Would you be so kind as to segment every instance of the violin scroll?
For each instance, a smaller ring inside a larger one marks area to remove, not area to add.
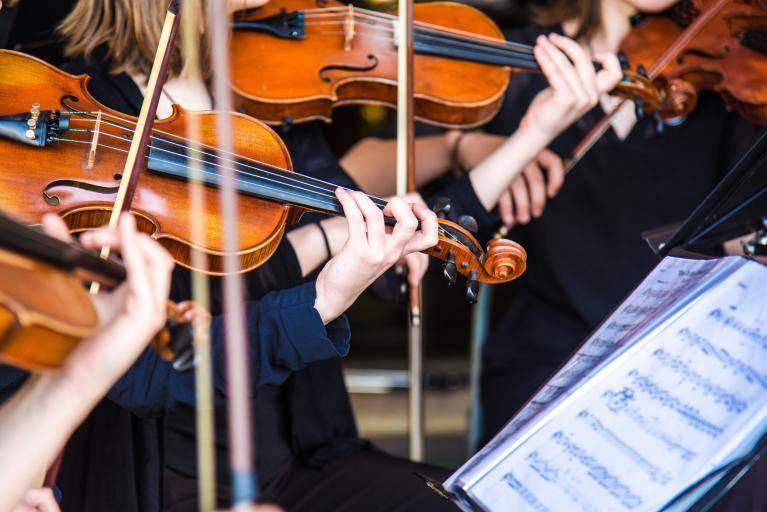
[[[439,219],[440,232],[438,245],[425,252],[430,255],[442,260],[444,275],[450,285],[454,284],[459,273],[467,278],[467,299],[472,303],[476,298],[476,288],[479,283],[502,283],[511,281],[521,276],[525,272],[527,255],[523,247],[515,242],[505,239],[490,240],[485,251],[471,233],[460,225],[444,218]]]

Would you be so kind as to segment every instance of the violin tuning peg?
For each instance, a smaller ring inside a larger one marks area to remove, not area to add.
[[[645,67],[641,64],[640,63],[637,67],[637,73],[641,76],[647,78],[648,78],[648,75]]]
[[[457,269],[455,261],[455,252],[449,252],[446,260],[443,264],[443,275],[447,282],[449,286],[454,286],[456,282],[457,278]]]
[[[635,112],[637,120],[642,120],[645,115],[645,106],[644,101],[641,97],[637,96],[634,101],[635,105]]]
[[[622,70],[624,72],[630,69],[630,64],[627,55],[623,52],[618,52],[617,57]]]
[[[439,218],[445,218],[447,214],[449,214],[451,207],[450,202],[450,198],[446,197],[441,197],[436,200],[433,206],[432,210],[436,213]]]
[[[470,274],[469,274],[466,286],[466,300],[471,304],[475,304],[478,299],[479,286],[479,282],[477,278],[478,274],[476,270],[471,270]]]
[[[459,218],[458,223],[459,225],[468,231],[475,234],[478,232],[478,224],[475,218],[469,215],[463,215]]]
[[[662,117],[658,109],[653,112],[653,117],[655,121],[655,129],[658,136],[664,135],[665,127],[665,122]]]

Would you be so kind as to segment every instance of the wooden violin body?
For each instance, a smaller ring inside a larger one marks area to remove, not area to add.
[[[314,119],[329,121],[333,107],[347,104],[376,103],[394,107],[396,103],[397,71],[396,18],[377,18],[333,0],[282,0],[271,2],[253,13],[237,18],[232,38],[232,85],[240,107],[250,114],[269,123],[298,122]],[[499,109],[511,75],[510,68],[420,53],[417,48],[422,42],[417,33],[414,73],[415,118],[443,126],[460,127],[477,126],[489,120]],[[477,9],[455,2],[433,2],[414,6],[414,21],[503,41],[503,35],[495,23]],[[239,22],[264,22],[287,27],[280,35],[264,30],[237,29]],[[300,24],[302,37],[291,37],[290,28]],[[294,14],[302,19],[290,19]]]
[[[676,16],[650,16],[634,28],[621,45],[621,49],[628,57],[632,65],[643,65],[665,99],[663,118],[682,120],[695,108],[698,90],[711,90],[720,94],[728,108],[735,110],[754,123],[767,123],[767,84],[764,79],[767,75],[767,2],[760,0],[739,1],[735,0],[685,0],[673,10]]]
[[[46,211],[60,214],[75,233],[107,224],[118,187],[132,131],[132,118],[107,108],[91,97],[86,88],[87,76],[74,77],[38,60],[13,52],[1,52],[0,57],[0,76],[13,76],[15,80],[0,82],[0,116],[18,114],[37,102],[42,110],[80,111],[88,114],[70,117],[70,126],[58,142],[41,147],[30,146],[0,137],[0,154],[4,155],[0,178],[0,207],[26,223],[38,223]],[[191,206],[186,182],[150,172],[143,172],[132,207],[142,231],[148,232],[162,244],[180,264],[189,266],[192,235],[189,221]],[[274,252],[283,232],[291,207],[243,196],[239,224],[239,238],[243,247],[240,256],[243,270],[255,268]],[[256,154],[283,168],[290,168],[290,158],[282,142],[269,128],[239,114],[232,114],[235,151],[241,154]],[[208,186],[205,190],[205,209],[201,213],[207,226],[204,251],[209,255],[210,273],[221,274],[224,242],[217,190]],[[186,137],[187,122],[194,117],[205,140],[215,141],[215,113],[194,114],[177,110],[172,117],[155,122],[155,130]]]
[[[46,372],[60,368],[80,341],[98,333],[101,327],[98,316],[90,295],[86,292],[85,283],[94,281],[105,286],[116,286],[127,278],[123,265],[100,258],[98,254],[84,249],[76,243],[59,240],[23,224],[0,212],[0,361],[35,372]],[[178,304],[168,301],[166,326],[152,339],[152,347],[163,359],[173,362],[174,368],[181,370],[189,368],[194,364],[194,338],[190,322],[197,322],[201,328],[206,328],[210,315],[194,302],[186,301]]]
[[[96,334],[100,327],[99,319],[82,281],[72,275],[64,273],[44,263],[4,250],[0,250],[0,321],[0,360],[12,365],[35,371],[48,371],[58,368],[82,339]]]
[[[307,209],[335,215],[343,212],[334,195],[335,186],[291,171],[291,159],[282,141],[268,126],[242,114],[231,113],[234,140],[233,154],[221,154],[215,147],[216,112],[186,112],[175,105],[173,116],[155,122],[145,168],[141,171],[131,208],[140,229],[152,235],[182,265],[215,274],[223,274],[224,238],[217,190],[221,161],[234,167],[240,212],[238,220],[241,271],[251,270],[266,261],[275,252],[288,222],[294,222]],[[86,90],[87,77],[69,75],[43,62],[16,52],[0,50],[0,76],[14,76],[13,82],[0,82],[0,154],[5,155],[0,174],[0,207],[26,223],[38,223],[46,212],[60,213],[72,231],[82,231],[106,225],[120,182],[122,170],[133,132],[134,119],[100,105]],[[505,240],[492,240],[486,253],[467,230],[447,221],[440,221],[440,244],[427,252],[453,265],[458,273],[481,282],[506,282],[524,272],[526,255],[522,246]],[[196,215],[206,221],[205,245],[197,248],[208,255],[209,265],[206,270],[191,267],[192,228],[190,224],[192,205],[189,197],[190,161],[201,167],[205,208]],[[195,142],[186,138],[188,124],[194,122],[201,135]],[[34,129],[22,130],[34,120]]]

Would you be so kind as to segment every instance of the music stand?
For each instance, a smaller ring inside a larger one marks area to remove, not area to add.
[[[643,233],[643,237],[657,254],[662,257],[668,255],[671,251],[709,255],[718,255],[722,243],[728,240],[764,229],[764,219],[767,214],[767,130],[759,138],[740,159],[708,196],[699,205],[686,220],[679,224],[659,228]]]

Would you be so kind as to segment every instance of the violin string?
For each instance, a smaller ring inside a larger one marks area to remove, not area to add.
[[[256,177],[255,173],[249,172],[241,169],[236,166],[243,166],[254,171],[268,174],[279,178],[283,180],[293,182],[303,186],[313,188],[328,195],[333,195],[338,186],[330,184],[332,188],[309,183],[304,178],[312,178],[309,176],[293,172],[270,165],[271,170],[245,164],[241,160],[222,158],[235,166],[235,173],[250,177]],[[153,144],[147,146],[152,149],[180,157],[185,153],[171,151]],[[188,147],[174,141],[158,139],[157,137],[151,137],[157,141],[177,146],[182,149],[188,149]],[[386,202],[382,199],[373,196],[369,196],[377,206],[385,206]],[[122,137],[106,132],[101,132],[101,135],[107,137],[123,141]],[[214,154],[203,151],[196,152],[212,158],[216,158]],[[210,163],[210,162],[198,159],[191,159],[201,162]],[[311,192],[310,188],[304,188],[305,191]]]
[[[481,56],[496,56],[505,58],[520,59],[517,65],[521,66],[527,64],[526,68],[529,69],[539,70],[539,66],[536,60],[525,55],[521,55],[505,50],[491,50],[487,48],[472,46],[459,42],[452,41],[448,42],[433,41],[429,39],[420,39],[421,42],[430,42],[434,44],[440,44],[443,48],[448,45],[452,45],[453,48],[473,51],[482,52]],[[381,40],[387,42],[394,41],[390,35],[379,35],[371,33],[368,31],[363,31],[355,33],[355,37],[364,37]],[[316,35],[325,36],[345,36],[347,32],[341,31],[321,30]],[[382,28],[378,29],[374,27],[374,30],[386,30]],[[482,61],[480,56],[477,60]],[[472,59],[461,59],[470,61]]]
[[[227,161],[237,164],[243,165],[242,160],[249,161],[272,169],[272,173],[300,183],[311,181],[313,187],[332,193],[338,186],[332,183],[300,173],[296,173],[269,163],[246,157],[227,152],[222,152],[218,148],[187,139],[165,131],[154,129],[152,133],[161,133],[169,138],[167,139],[162,139],[152,134],[149,138],[181,147],[186,153],[187,145],[176,142],[170,139],[175,139],[205,147],[223,154],[228,153],[234,158],[227,159]],[[102,113],[102,124],[106,124],[126,130],[125,126],[105,120],[106,117],[111,117],[123,121],[128,124],[133,124],[133,122],[108,113]],[[76,120],[95,121],[95,119],[82,116],[83,112],[69,113],[82,115]],[[375,196],[369,196],[375,203],[386,204],[385,200]],[[268,170],[250,166],[250,168],[263,172],[269,172]],[[216,155],[201,150],[199,151],[208,156],[215,157]],[[121,140],[121,137],[103,132],[101,133]],[[128,133],[132,133],[131,129],[127,129]],[[241,174],[245,171],[238,170]]]
[[[461,34],[454,34],[444,31],[425,29],[418,27],[416,30],[416,40],[426,37],[431,37],[440,42],[444,41],[459,42],[466,44],[470,44],[482,49],[488,49],[502,51],[509,51],[524,56],[532,57],[533,53],[532,47],[525,45],[520,49],[520,44],[500,41],[486,41],[478,38],[468,37]],[[355,20],[355,25],[361,25],[374,30],[384,31],[389,33],[396,34],[397,28],[391,23],[380,24],[373,20]],[[342,15],[336,16],[322,16],[319,18],[327,18],[320,21],[305,21],[304,25],[309,26],[338,25],[345,26],[348,20]]]
[[[325,206],[332,211],[342,211],[341,205],[334,195],[308,190],[296,185],[289,184],[273,179],[256,174],[246,173],[247,176],[287,187],[298,191],[311,193],[322,197],[314,199],[319,203]],[[195,160],[215,168],[222,167],[221,165],[209,160],[192,158],[188,155],[184,153],[178,153],[161,148],[153,148],[160,151],[165,152],[173,156],[177,156],[185,160]],[[464,246],[464,244],[441,226],[438,226],[438,232],[445,237]],[[108,149],[127,154],[128,150],[112,146],[100,142],[96,145],[101,148]],[[89,145],[91,141],[80,140],[65,138],[57,139],[62,142],[84,144]],[[175,166],[181,169],[186,169],[186,165],[178,161],[172,160],[162,160],[164,163]],[[217,172],[207,170],[203,166],[202,173],[214,176],[219,180],[223,177]],[[235,184],[247,184],[247,181],[239,178],[234,178]],[[383,209],[387,205],[375,203],[379,209]],[[144,158],[149,160],[149,154]]]
[[[510,47],[515,47],[519,50],[532,52],[532,46],[527,44],[519,43],[481,34],[477,34],[459,29],[415,20],[414,24],[416,28],[441,34],[450,33],[448,34],[463,36],[472,39],[480,39],[495,44]],[[364,17],[391,22],[394,25],[398,22],[398,17],[395,15],[372,10],[354,7],[354,18],[360,17]],[[325,13],[331,14],[336,13],[340,17],[348,16],[348,9],[345,5],[344,7],[318,8],[301,10],[305,18],[321,16]]]
[[[340,208],[340,204],[335,197],[335,190],[339,186],[303,174],[291,172],[271,165],[260,162],[273,168],[279,172],[268,171],[254,166],[248,166],[257,173],[246,172],[236,167],[243,164],[235,160],[229,160],[235,164],[234,170],[238,174],[257,179],[261,179],[303,192],[317,195],[331,199],[330,204],[324,200],[323,204]],[[186,152],[186,146],[173,141],[159,139],[183,148],[185,152],[175,152],[149,144],[148,147],[180,158],[191,159]],[[322,183],[326,183],[330,187],[322,187],[311,184],[307,184],[319,190],[310,190],[301,185],[307,185],[301,178],[305,178]],[[380,210],[387,205],[387,200],[366,194]],[[106,145],[98,142],[96,146],[127,153],[127,150]],[[102,114],[102,124],[110,124],[124,129],[124,127],[104,120],[105,115],[120,119],[118,115]],[[446,231],[440,225],[439,232],[454,241],[460,243],[455,237]],[[208,164],[214,167],[222,167],[214,161],[199,159],[193,159]],[[90,144],[90,141],[78,141],[74,139],[59,138],[60,141]],[[101,135],[124,141],[122,137],[102,131]],[[266,178],[257,174],[258,172],[271,175],[284,181]],[[176,162],[166,160],[165,162],[181,167],[186,167]],[[199,150],[200,154],[216,157],[210,153]],[[204,173],[218,176],[218,173],[203,170]],[[79,117],[78,120],[92,121],[87,117]],[[284,183],[286,179],[299,185]],[[237,183],[246,183],[246,181],[238,179]],[[167,132],[161,132],[173,136],[174,134]],[[92,133],[92,130],[84,130],[88,133]],[[150,139],[158,139],[155,135]],[[150,155],[146,155],[147,161]]]

